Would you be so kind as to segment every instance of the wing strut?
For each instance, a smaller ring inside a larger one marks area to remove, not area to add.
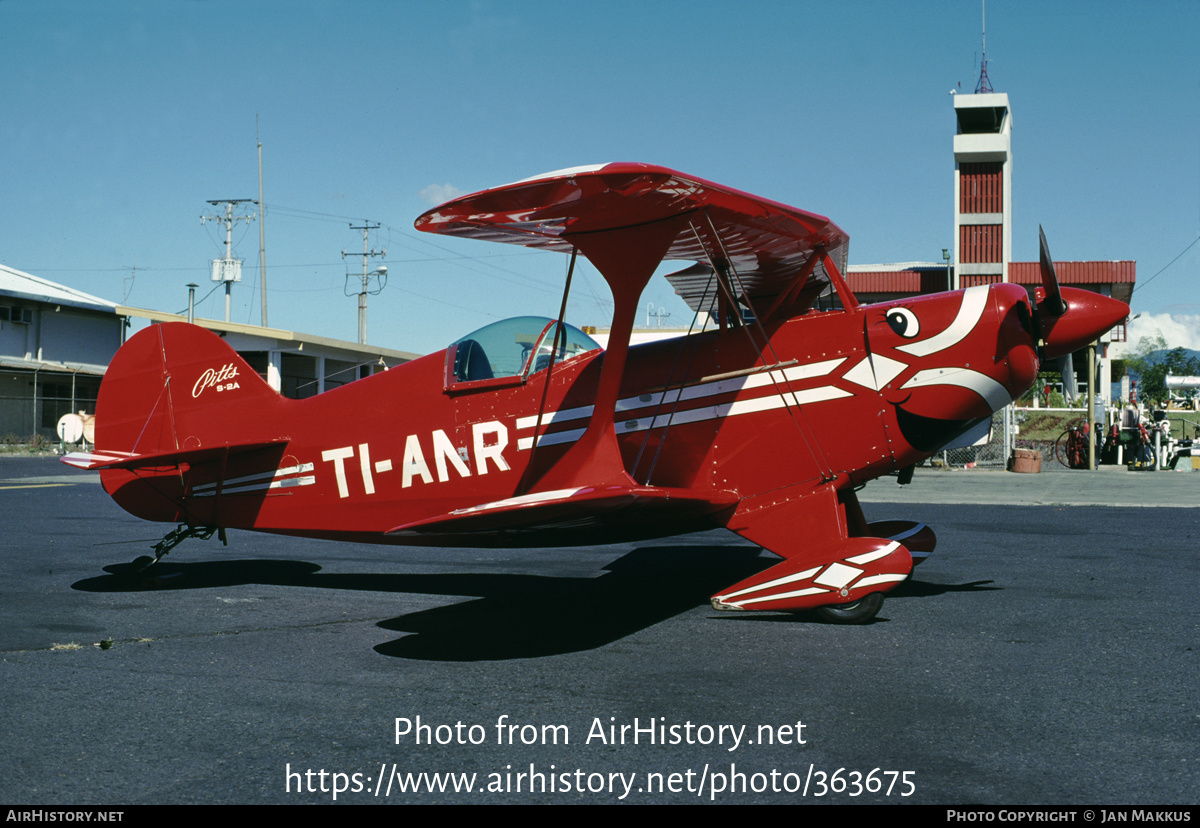
[[[685,367],[678,388],[684,387],[699,346],[698,340],[691,339],[693,328],[701,312],[697,311],[693,316],[686,335],[680,339],[680,346],[662,389],[662,393],[650,417],[650,423],[656,422],[667,396],[672,389],[678,366],[684,350],[688,343],[692,343],[691,354]],[[646,484],[649,485],[674,415],[679,405],[679,395],[677,394],[649,468],[645,476]],[[654,429],[647,429],[631,469],[631,473],[637,475],[642,458]],[[713,281],[717,276],[715,269],[710,268],[710,274],[701,297],[700,306],[705,306]],[[705,319],[699,332],[703,333],[707,325],[708,314],[705,314]]]
[[[744,303],[754,309],[744,284],[732,263],[720,234],[705,208],[706,232],[693,221],[689,221],[689,228],[709,262],[711,274],[699,304],[703,307],[714,277],[718,281],[720,329],[725,330],[726,309],[739,307],[731,289],[735,281]],[[836,477],[795,394],[785,384],[781,386],[774,369],[783,367],[756,313],[753,321],[772,359],[767,359],[748,327],[738,313],[734,322],[745,329],[748,340],[777,389],[777,393],[795,424],[802,440],[821,472],[823,484],[832,481]],[[794,294],[796,284],[802,287],[819,259],[824,259],[840,283],[840,274],[821,248],[816,250],[796,277],[792,287],[778,298],[772,310],[788,295]],[[682,397],[676,394],[645,479],[649,486],[655,468]],[[677,366],[688,338],[684,337],[664,389],[670,390]],[[633,473],[637,473],[649,436],[649,429],[633,465]],[[664,392],[650,420],[655,422],[667,397]]]
[[[521,481],[517,489],[517,494],[526,494],[531,486],[526,479],[533,468],[541,431],[542,421],[551,382],[551,378],[557,358],[560,336],[565,341],[563,325],[568,298],[577,257],[578,249],[572,248],[560,309],[553,336],[549,363],[546,370],[545,382],[534,428],[534,437],[530,449],[530,457]]]
[[[823,245],[818,245],[788,289],[781,292],[763,315],[764,319],[771,320],[776,312],[781,308],[788,307],[796,298],[805,287],[818,261],[825,259],[825,249]]]
[[[730,272],[735,272],[731,261],[706,209],[704,211],[709,230],[713,235],[713,239],[705,239],[696,223],[688,222],[699,247],[704,253],[717,282],[718,289],[717,300],[719,330],[724,331],[731,320],[736,325],[743,325],[736,298],[733,294],[729,278]],[[720,248],[722,254],[718,257],[714,254],[714,248]]]
[[[614,299],[614,316],[597,386],[593,416],[585,432],[541,478],[527,481],[528,490],[544,491],[586,486],[598,488],[608,486],[633,487],[636,483],[625,470],[616,437],[614,419],[632,331],[642,291],[690,216],[686,213],[639,225],[591,232],[566,233],[562,236],[587,257],[608,283]]]
[[[805,412],[784,378],[782,386],[778,374],[772,369],[768,374],[776,388],[779,396],[796,426],[802,440],[821,471],[824,482],[832,481],[836,476],[822,450]],[[726,252],[724,243],[706,208],[704,214],[713,239],[721,252],[721,260],[736,283],[745,303],[753,310],[753,305],[742,281]],[[753,323],[766,348],[770,353],[770,364],[774,367],[779,367],[781,362],[757,314],[753,314]],[[743,325],[746,331],[747,339],[756,352],[760,362],[768,365],[768,360],[749,328]],[[823,252],[812,256],[814,260],[821,254],[827,267],[833,268],[833,274],[837,272],[833,264]],[[713,268],[718,268],[710,247],[705,244],[705,251]],[[840,284],[840,274],[836,274],[835,285]],[[788,396],[792,399],[789,405]]]

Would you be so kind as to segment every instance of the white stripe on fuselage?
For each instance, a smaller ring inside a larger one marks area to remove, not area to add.
[[[930,338],[897,346],[897,350],[921,357],[942,351],[962,341],[975,327],[981,318],[989,297],[989,285],[980,285],[965,289],[957,315],[948,328]]]
[[[643,408],[725,394],[762,387],[773,383],[794,382],[829,374],[847,358],[843,357],[789,368],[715,381],[698,383],[667,391],[647,393],[619,400],[616,405],[616,412],[632,412]],[[543,413],[541,420],[542,425],[592,417],[595,408],[591,405]],[[516,422],[517,431],[534,427],[539,418],[535,415],[518,418]]]
[[[828,375],[845,361],[845,356],[813,363],[690,385],[674,389],[652,392],[619,400],[616,405],[617,413],[633,413],[640,410],[732,393],[805,380]],[[792,404],[803,404],[851,396],[850,392],[829,385],[797,391],[784,387],[774,395],[661,414],[651,417],[626,419],[615,424],[618,433],[628,433],[675,424],[692,423],[769,410]],[[542,413],[541,425],[590,418],[594,411],[593,405]],[[573,429],[566,431],[543,434],[537,438],[537,445],[561,444],[578,440],[586,429]],[[538,422],[537,415],[517,418],[516,427],[518,431],[535,427]],[[518,450],[529,450],[534,444],[534,436],[518,437]]]
[[[1013,401],[1010,394],[1002,384],[982,373],[968,369],[954,367],[920,370],[900,387],[905,389],[935,386],[948,386],[959,387],[975,392],[983,398],[993,412],[998,410]]]

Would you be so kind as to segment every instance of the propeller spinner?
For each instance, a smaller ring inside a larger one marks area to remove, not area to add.
[[[1125,303],[1092,291],[1076,288],[1060,288],[1044,232],[1039,225],[1040,243],[1040,264],[1043,284],[1034,311],[1035,325],[1039,339],[1039,355],[1042,363],[1069,355],[1092,342],[1128,316],[1129,308]]]

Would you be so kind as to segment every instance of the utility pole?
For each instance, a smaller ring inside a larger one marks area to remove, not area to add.
[[[124,280],[123,281],[123,293],[122,304],[125,304],[132,289],[136,276],[136,255],[133,261],[133,263],[131,275],[128,280],[128,287],[125,287]]]
[[[647,308],[646,327],[652,326],[650,320],[652,316],[656,317],[657,321],[656,323],[657,327],[661,327],[662,317],[670,317],[671,314],[665,311],[665,306],[658,306],[657,311],[654,303],[650,302]]]
[[[238,199],[234,200],[210,200],[206,203],[214,206],[225,204],[225,210],[222,216],[213,215],[201,216],[202,225],[208,221],[218,221],[224,224],[226,229],[225,258],[212,260],[212,281],[225,282],[225,321],[229,323],[231,300],[230,295],[232,282],[241,282],[241,268],[242,260],[233,258],[231,251],[231,237],[233,224],[239,220],[249,221],[255,219],[254,215],[233,216],[233,210],[236,205],[252,201],[249,199]]]
[[[258,153],[258,172],[259,196],[258,200],[259,222],[261,305],[261,323],[264,328],[268,326],[267,292],[265,250],[265,207],[263,199],[262,154],[262,145],[258,137],[258,123],[256,114],[256,138]]]
[[[368,293],[378,294],[384,288],[387,271],[386,266],[381,265],[369,274],[367,268],[368,260],[377,256],[386,258],[386,249],[379,251],[372,249],[368,250],[368,235],[370,230],[379,228],[381,224],[377,222],[373,224],[366,220],[362,226],[350,225],[351,229],[363,231],[363,254],[348,254],[346,250],[342,250],[342,257],[362,255],[362,274],[361,289],[358,295],[358,340],[360,344],[367,344],[367,297]],[[379,276],[381,285],[375,290],[369,290],[369,282],[372,275]]]

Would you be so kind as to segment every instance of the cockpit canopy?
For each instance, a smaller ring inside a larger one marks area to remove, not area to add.
[[[524,381],[531,375],[548,367],[553,349],[556,364],[600,349],[599,344],[578,328],[543,317],[525,316],[502,320],[475,331],[449,345],[446,357],[446,383],[448,388],[466,383],[487,385],[498,384],[506,385]],[[557,332],[558,348],[553,348]]]

